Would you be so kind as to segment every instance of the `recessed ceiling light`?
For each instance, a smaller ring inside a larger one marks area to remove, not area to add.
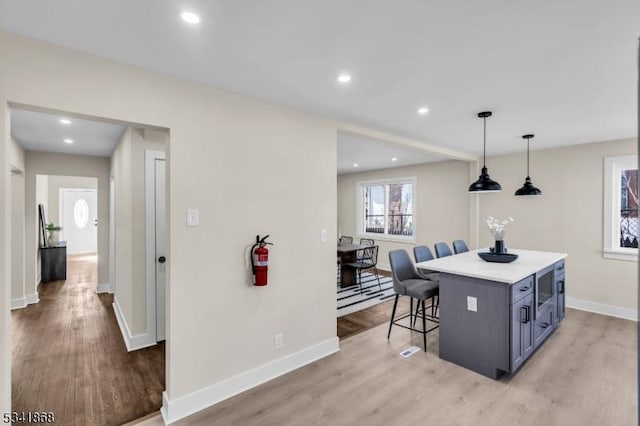
[[[354,162],[353,167],[357,167],[356,168],[359,166],[357,165],[359,164],[355,163]]]
[[[429,111],[430,110],[426,107],[420,107],[417,111],[418,114],[422,115],[426,115]]]
[[[347,83],[351,81],[351,76],[347,74],[341,74],[337,77],[337,81],[344,84],[345,83]]]
[[[58,121],[62,124],[66,125],[70,125],[71,123],[70,119],[62,118]]]
[[[396,159],[395,157],[390,160],[394,162],[397,161],[397,157]]]
[[[67,138],[68,139],[64,139],[64,142],[68,144],[71,144],[75,142],[71,139]]]
[[[184,21],[190,24],[197,24],[201,21],[198,15],[194,13],[190,12],[182,12],[181,17]]]

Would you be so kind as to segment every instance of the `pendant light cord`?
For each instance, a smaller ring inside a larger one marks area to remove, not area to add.
[[[527,138],[527,178],[530,177],[529,164],[530,163],[529,158],[529,146],[530,138]]]
[[[483,140],[484,138],[483,145],[483,168],[487,167],[486,166],[486,117],[483,117],[484,129]]]

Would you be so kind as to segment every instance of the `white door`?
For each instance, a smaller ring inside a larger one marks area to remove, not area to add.
[[[155,190],[155,241],[156,263],[156,329],[157,341],[165,340],[166,336],[166,332],[165,328],[166,322],[165,314],[166,304],[166,213],[166,191],[165,168],[165,160],[156,158],[154,164]]]
[[[61,239],[67,241],[67,251],[69,254],[80,253],[93,253],[97,252],[97,191],[94,189],[62,189],[60,195],[61,200],[60,205],[60,214],[63,230],[61,233]]]

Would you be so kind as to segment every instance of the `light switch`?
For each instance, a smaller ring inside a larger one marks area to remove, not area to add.
[[[326,229],[322,229],[321,231],[320,238],[321,243],[325,243],[327,242],[328,234]]]
[[[197,209],[188,209],[186,214],[187,218],[187,226],[190,227],[194,227],[199,225],[199,210]]]
[[[477,298],[475,297],[467,296],[467,309],[468,311],[477,312]]]

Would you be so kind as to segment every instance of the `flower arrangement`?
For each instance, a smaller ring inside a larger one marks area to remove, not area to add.
[[[64,228],[51,222],[46,224],[45,229],[50,232],[53,231],[60,231]]]
[[[489,215],[486,222],[488,228],[493,235],[496,241],[503,241],[504,237],[506,225],[513,222],[515,220],[511,217],[501,221]]]

